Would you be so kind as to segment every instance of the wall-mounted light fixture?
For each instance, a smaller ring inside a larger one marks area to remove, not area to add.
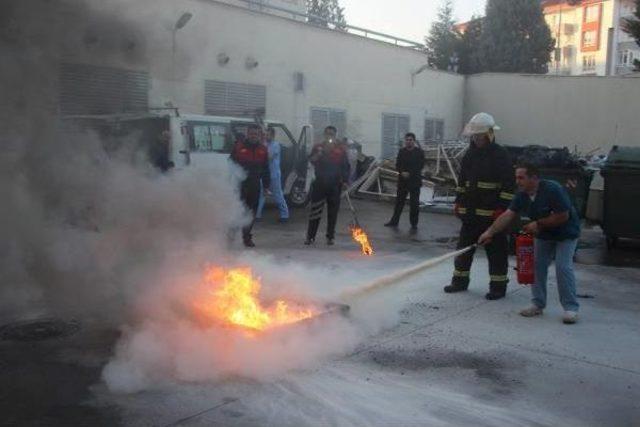
[[[256,59],[250,56],[249,55],[246,59],[245,64],[246,68],[250,70],[255,68],[258,67],[259,63]]]
[[[226,53],[222,52],[217,55],[217,61],[220,66],[224,66],[228,64],[230,60],[230,58]]]

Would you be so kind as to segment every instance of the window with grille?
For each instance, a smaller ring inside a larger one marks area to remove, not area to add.
[[[593,5],[587,6],[585,9],[584,22],[590,23],[591,22],[595,22],[599,21],[600,17],[600,6],[599,4],[595,4]]]
[[[337,137],[342,138],[346,136],[346,111],[342,110],[327,108],[311,107],[311,123],[313,127],[314,135],[314,142],[321,142],[323,138],[323,133],[325,128],[330,125],[336,127],[337,131]]]
[[[444,138],[444,120],[440,119],[435,119],[429,118],[425,120],[424,137],[423,139],[425,143],[442,142]]]
[[[382,158],[384,159],[395,158],[401,146],[405,134],[409,132],[410,124],[410,115],[405,115],[388,113],[384,113],[382,117]]]
[[[586,56],[583,56],[583,70],[584,72],[595,71],[596,67],[596,59],[595,55],[590,55]]]
[[[146,111],[148,108],[149,74],[146,72],[82,64],[62,63],[59,70],[59,110],[62,115],[110,114],[117,113]]]
[[[583,34],[583,48],[592,48],[597,46],[597,32],[593,30],[591,31],[585,31]]]
[[[240,83],[206,80],[205,83],[205,113],[209,115],[241,117],[247,117],[264,116],[266,113],[266,86]]]

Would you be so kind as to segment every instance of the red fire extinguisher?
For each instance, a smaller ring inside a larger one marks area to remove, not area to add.
[[[520,234],[516,239],[517,276],[519,284],[526,285],[533,284],[535,280],[534,240],[533,236],[526,234]]]

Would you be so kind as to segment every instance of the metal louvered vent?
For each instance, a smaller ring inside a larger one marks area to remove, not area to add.
[[[127,112],[144,111],[148,110],[149,73],[115,68],[90,65],[62,63],[60,67],[59,108],[61,115],[99,114],[106,114]]]
[[[311,109],[311,122],[314,132],[314,141],[318,142],[322,141],[325,127],[331,125],[336,127],[337,131],[337,137],[341,138],[346,136],[346,112],[342,110],[331,109],[327,108],[314,108]]]
[[[205,80],[205,112],[209,115],[246,117],[253,117],[257,115],[264,115],[266,111],[266,87],[261,85],[257,85],[209,80]]]
[[[382,158],[385,159],[395,158],[400,147],[405,134],[409,132],[410,122],[410,115],[388,114],[384,113],[382,117]]]

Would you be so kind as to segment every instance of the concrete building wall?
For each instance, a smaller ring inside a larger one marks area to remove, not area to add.
[[[565,146],[583,153],[598,149],[605,154],[614,145],[640,146],[640,121],[637,116],[640,109],[640,77],[567,77],[496,74],[479,74],[468,78],[466,84],[465,119],[480,111],[491,113],[502,128],[498,135],[499,142],[512,145],[542,144],[557,147]]]
[[[423,134],[425,118],[445,119],[445,138],[454,138],[458,133],[461,125],[464,90],[464,77],[453,74],[426,70],[412,79],[411,73],[426,64],[426,56],[421,52],[353,35],[315,27],[296,21],[214,1],[198,0],[110,0],[95,5],[106,12],[116,10],[139,28],[143,53],[132,60],[123,55],[105,56],[79,45],[75,53],[64,60],[148,71],[151,77],[150,106],[161,106],[171,103],[185,113],[204,113],[204,80],[257,84],[266,86],[266,115],[268,119],[282,120],[296,133],[302,124],[310,123],[310,108],[326,107],[347,111],[347,136],[365,143],[365,153],[377,156],[381,154],[382,113],[409,114],[411,119],[410,127],[419,137]],[[175,22],[186,10],[194,15],[184,28],[174,31]],[[304,74],[304,90],[295,91],[294,73]],[[220,66],[218,54],[228,55],[229,63]],[[259,64],[252,69],[246,66],[249,57]],[[115,34],[102,33],[102,37],[119,37]]]

